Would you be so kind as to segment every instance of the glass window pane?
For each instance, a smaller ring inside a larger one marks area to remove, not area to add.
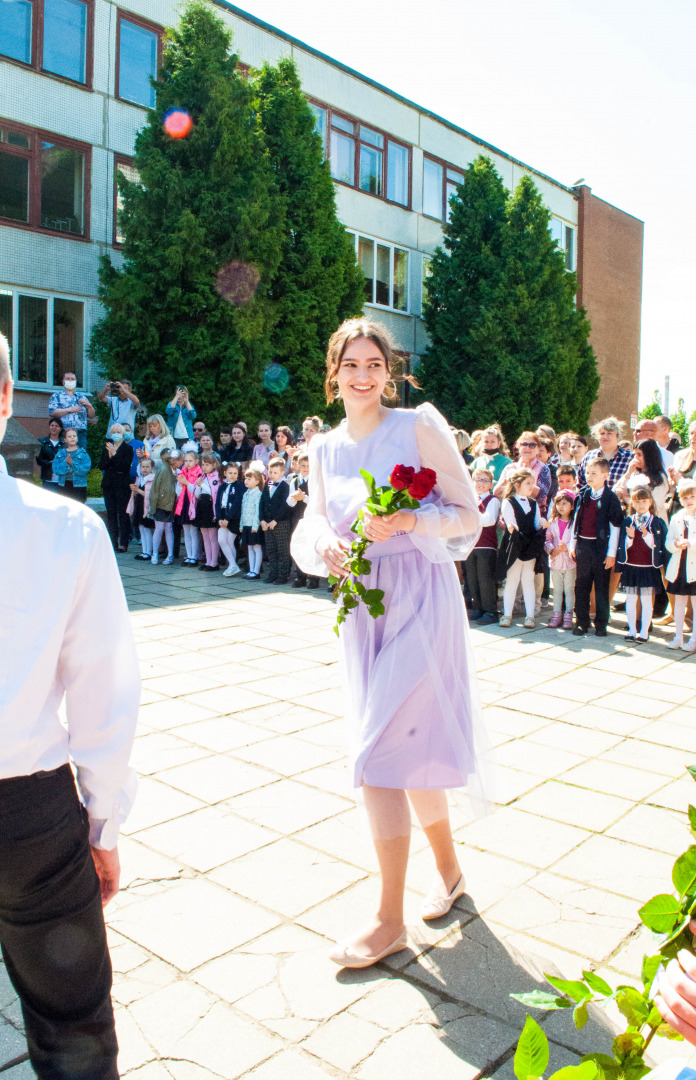
[[[374,302],[373,286],[374,284],[374,241],[360,236],[358,247],[358,263],[362,272],[365,277],[365,293],[366,301],[370,303]]]
[[[140,176],[136,167],[125,163],[119,162],[116,166],[116,178],[121,175],[131,182],[139,184],[140,180]],[[116,208],[117,219],[116,226],[116,243],[123,244],[125,237],[119,226],[118,216],[123,208],[124,202],[117,183]]]
[[[432,272],[432,258],[425,256],[423,257],[422,280],[422,304],[425,305],[429,297],[429,282]]]
[[[41,224],[44,227],[77,234],[83,233],[83,211],[84,165],[83,156],[79,151],[42,141],[41,162]]]
[[[331,174],[334,179],[353,185],[355,181],[354,176],[355,161],[354,156],[354,139],[332,130],[331,135]]]
[[[7,339],[11,352],[13,340],[13,295],[11,291],[0,289],[0,333]]]
[[[381,196],[382,192],[382,152],[361,144],[360,149],[360,189]]]
[[[0,53],[9,57],[27,63],[31,63],[32,57],[31,41],[32,37],[32,3],[28,0],[0,0]]]
[[[423,187],[423,213],[427,215],[441,219],[443,215],[442,198],[443,186],[443,177],[442,166],[428,158],[424,158]]]
[[[408,206],[408,149],[389,140],[388,145],[387,168],[387,198],[404,206]]]
[[[19,221],[28,222],[29,159],[0,151],[0,217],[8,218]]]
[[[316,105],[309,103],[310,108],[314,115],[315,119],[315,130],[321,139],[324,155],[326,152],[326,133],[327,115],[326,110]]]
[[[378,244],[376,251],[376,277],[375,302],[380,305],[389,306],[390,273],[390,258],[391,248]]]
[[[456,170],[451,169],[447,168],[447,179],[453,182],[453,183],[460,184],[464,182],[464,177],[462,173]]]
[[[552,217],[550,221],[549,229],[553,238],[559,246],[562,246],[563,240],[563,224],[559,219]]]
[[[26,149],[30,149],[30,140],[29,136],[10,130],[0,128],[0,143],[4,143],[8,145]]]
[[[567,270],[572,270],[574,266],[574,233],[573,228],[569,226],[565,226],[565,265]]]
[[[87,5],[84,0],[44,0],[43,63],[44,70],[84,83],[86,78]]]
[[[392,305],[396,310],[407,311],[408,258],[408,252],[402,249],[394,248],[394,272]]]
[[[333,113],[331,122],[332,126],[352,135],[354,134],[354,124],[351,122]]]
[[[84,336],[84,306],[82,302],[59,298],[55,298],[54,303],[53,384],[59,386],[66,372],[74,372],[79,386],[83,384]]]
[[[122,99],[151,108],[155,106],[155,91],[150,82],[150,77],[155,77],[157,73],[158,45],[158,33],[121,18],[120,24],[118,93]]]
[[[360,137],[361,141],[366,142],[380,149],[382,149],[384,145],[384,136],[372,130],[362,126],[360,128]]]
[[[47,331],[47,307],[48,301],[44,298],[20,295],[19,300],[18,327],[18,380],[23,381],[45,383],[46,379]]]
[[[456,194],[457,186],[447,181],[446,188],[446,200],[447,204],[446,209],[446,220],[449,222],[451,215],[451,211],[450,198]]]

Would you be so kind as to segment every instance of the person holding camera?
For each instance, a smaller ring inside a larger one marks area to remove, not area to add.
[[[49,418],[60,420],[65,430],[72,428],[78,432],[78,444],[80,448],[85,449],[87,444],[87,429],[88,421],[95,418],[95,411],[88,398],[76,395],[77,379],[74,372],[66,372],[63,377],[63,388],[51,395],[49,402]]]
[[[197,415],[190,402],[188,388],[184,385],[178,385],[173,399],[167,406],[165,412],[165,418],[178,449],[182,447],[184,443],[195,439],[193,425]]]
[[[126,553],[131,531],[127,508],[131,493],[130,482],[130,473],[133,455],[133,449],[125,442],[122,424],[114,423],[108,436],[99,464],[103,473],[102,488],[107,516],[107,526],[114,550],[119,553]]]
[[[131,431],[135,429],[136,412],[141,403],[132,390],[132,384],[130,380],[124,379],[120,381],[109,381],[98,394],[98,399],[109,405],[110,409],[109,423],[107,429],[107,437],[109,437],[114,424],[129,424]]]

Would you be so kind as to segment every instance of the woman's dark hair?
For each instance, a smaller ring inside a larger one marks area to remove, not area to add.
[[[650,487],[654,488],[663,483],[666,475],[661,454],[660,449],[656,441],[652,439],[644,439],[635,443],[635,449],[639,449],[643,453],[644,465],[642,471],[648,478],[650,483]]]
[[[288,442],[288,447],[292,447],[294,444],[294,436],[292,430],[288,426],[282,425],[277,427],[273,437],[275,442],[275,437],[279,432],[285,434]]]
[[[49,429],[51,424],[57,424],[59,428],[61,433],[63,433],[65,429],[61,419],[57,417],[51,417],[49,420]]]

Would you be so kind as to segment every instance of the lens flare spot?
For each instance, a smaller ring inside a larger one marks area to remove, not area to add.
[[[216,286],[218,294],[230,303],[236,305],[242,305],[248,303],[254,295],[259,284],[260,278],[259,272],[253,265],[238,261],[231,261],[221,268],[216,277]]]
[[[181,108],[173,107],[166,111],[164,115],[163,124],[164,130],[171,138],[178,139],[182,139],[188,136],[193,126],[193,119],[187,111]]]
[[[289,386],[290,376],[288,370],[280,364],[276,363],[272,363],[265,368],[263,382],[265,389],[272,393],[281,393]]]

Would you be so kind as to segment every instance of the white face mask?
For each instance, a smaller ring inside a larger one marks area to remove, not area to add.
[[[74,391],[77,384],[75,380],[65,380],[64,385],[65,389],[69,391]]]

